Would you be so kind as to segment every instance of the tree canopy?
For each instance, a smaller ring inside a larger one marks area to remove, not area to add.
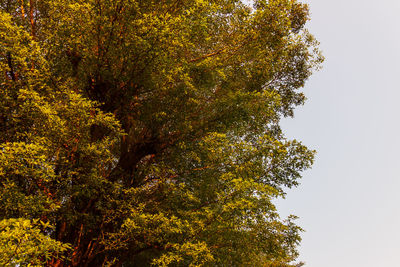
[[[304,103],[305,97],[300,90],[322,61],[317,42],[304,26],[309,18],[308,6],[295,0],[254,0],[251,6],[239,0],[40,0],[0,0],[0,265],[24,266],[295,266],[301,229],[293,222],[294,216],[281,220],[272,200],[285,195],[285,189],[298,185],[301,172],[311,166],[314,153],[299,142],[286,139],[279,126],[281,117],[292,116],[295,107]]]

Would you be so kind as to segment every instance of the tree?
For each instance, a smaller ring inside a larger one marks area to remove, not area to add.
[[[32,251],[33,246],[41,246],[37,253],[11,253],[0,250],[0,258],[12,264],[41,264],[49,266],[232,266],[294,266],[301,229],[293,223],[293,217],[281,220],[271,200],[284,196],[284,188],[297,186],[300,173],[311,166],[314,153],[299,142],[286,140],[279,126],[280,117],[293,115],[293,109],[306,99],[298,90],[322,61],[315,39],[303,28],[308,18],[308,6],[293,0],[258,0],[250,7],[238,0],[122,0],[118,1],[82,0],[0,0],[0,68],[2,72],[0,102],[0,226],[5,225],[0,236],[0,240],[18,246],[9,231],[15,231],[24,235],[24,251]]]

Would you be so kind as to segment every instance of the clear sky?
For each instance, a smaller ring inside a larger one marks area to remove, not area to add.
[[[308,27],[321,43],[321,47],[326,58],[323,70],[313,75],[304,89],[308,99],[305,105],[297,109],[294,119],[284,120],[283,125],[288,137],[300,140],[309,147],[316,149],[318,153],[313,169],[304,173],[302,184],[297,188],[289,191],[286,200],[277,202],[282,215],[295,214],[301,218],[297,221],[306,231],[303,235],[300,260],[305,261],[307,267],[400,267],[400,124],[400,0],[309,0],[312,19]]]

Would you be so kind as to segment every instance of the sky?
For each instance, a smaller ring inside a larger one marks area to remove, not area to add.
[[[398,33],[400,25],[400,0],[308,0],[311,11],[311,20],[308,24],[308,28],[321,43],[321,48],[326,59],[322,70],[314,74],[303,89],[308,99],[305,105],[296,110],[295,117],[283,120],[283,128],[288,138],[300,140],[309,147],[318,151],[313,169],[305,172],[300,187],[288,191],[286,199],[276,203],[283,217],[293,213],[301,218],[296,222],[305,230],[300,248],[300,260],[305,262],[307,267],[393,267],[400,266],[400,129],[399,121],[400,109],[400,37]]]

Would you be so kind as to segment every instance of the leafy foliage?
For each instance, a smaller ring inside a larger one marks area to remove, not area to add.
[[[292,116],[294,108],[304,102],[305,96],[298,90],[322,61],[316,42],[303,26],[309,18],[307,6],[294,0],[258,0],[251,8],[238,0],[204,0],[124,1],[9,0],[0,2],[0,68],[2,72],[0,102],[0,242],[7,243],[0,252],[0,263],[58,266],[241,266],[294,266],[301,229],[293,223],[294,217],[281,220],[271,200],[285,195],[285,188],[297,186],[300,173],[311,166],[314,153],[297,141],[287,140],[278,126],[281,116]]]
[[[33,223],[31,221],[24,219],[8,219],[0,221],[0,264],[3,266],[19,266],[23,265],[36,266],[42,266],[54,257],[59,257],[71,247],[53,239],[42,232],[41,228],[48,229],[48,225],[43,223],[38,225],[37,221]]]

